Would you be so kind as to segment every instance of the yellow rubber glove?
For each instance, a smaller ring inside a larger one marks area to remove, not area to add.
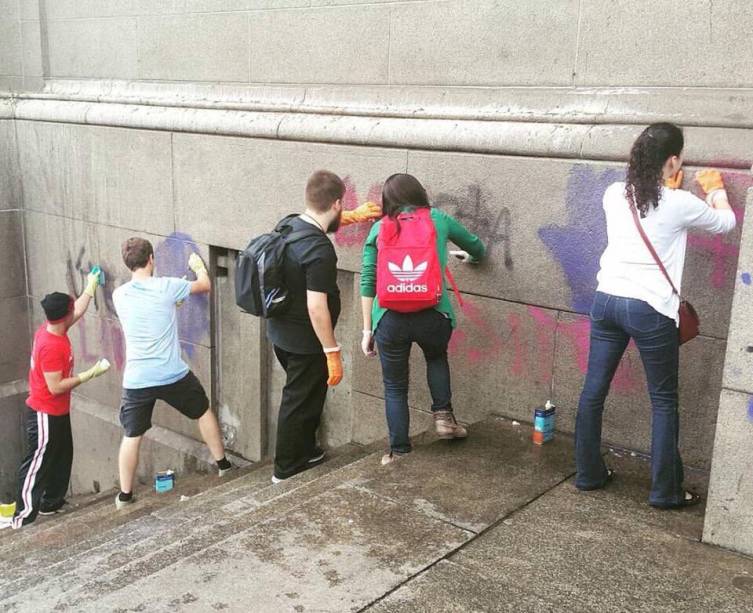
[[[206,267],[201,257],[196,253],[191,253],[188,261],[188,265],[191,270],[197,275],[201,272],[207,272]]]
[[[107,359],[103,358],[96,362],[94,366],[87,370],[82,372],[77,375],[81,382],[81,383],[85,383],[92,379],[102,375],[109,370],[111,365]]]
[[[335,386],[339,384],[343,377],[343,366],[341,356],[341,349],[338,345],[338,347],[330,349],[325,348],[324,351],[327,359],[328,375],[328,379],[327,384],[330,386]]]
[[[721,173],[717,170],[711,169],[705,169],[696,172],[695,177],[696,180],[706,194],[710,194],[711,192],[725,188]]]
[[[93,298],[95,295],[96,289],[100,282],[100,278],[102,274],[101,269],[95,267],[87,276],[87,281],[84,293],[88,295]]]
[[[666,179],[664,184],[666,188],[673,189],[680,189],[683,182],[684,174],[682,170],[680,170],[672,177]]]
[[[343,211],[341,219],[341,226],[351,225],[349,224],[359,223],[376,220],[382,217],[382,208],[376,203],[369,201],[350,211]]]

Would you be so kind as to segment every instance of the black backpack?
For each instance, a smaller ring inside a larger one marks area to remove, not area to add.
[[[270,318],[281,315],[290,306],[289,291],[285,281],[285,254],[287,245],[309,236],[314,236],[322,232],[313,227],[293,232],[289,222],[298,215],[289,215],[280,222],[272,232],[261,235],[252,239],[244,251],[240,252],[236,263],[235,282],[236,304],[247,313],[266,318]]]

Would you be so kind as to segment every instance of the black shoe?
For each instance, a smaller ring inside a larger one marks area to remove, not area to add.
[[[698,505],[702,500],[701,496],[692,492],[686,491],[684,493],[684,498],[680,503],[664,504],[656,504],[648,503],[654,508],[662,510],[680,509]]]
[[[49,507],[45,506],[41,506],[38,514],[42,516],[48,516],[63,512],[63,508],[68,502],[64,500],[59,503]]]
[[[314,455],[308,461],[309,464],[315,464],[320,462],[324,460],[326,456],[325,452],[321,447],[316,447],[314,451]]]

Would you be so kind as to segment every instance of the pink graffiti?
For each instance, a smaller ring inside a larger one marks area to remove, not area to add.
[[[463,306],[461,307],[464,317],[463,324],[454,331],[448,350],[450,354],[460,355],[471,364],[475,365],[483,362],[487,362],[497,357],[502,353],[504,346],[503,340],[499,333],[494,327],[483,315],[478,307],[465,296]],[[470,340],[468,331],[472,331],[474,337],[483,339],[483,346],[475,346]]]
[[[574,352],[576,364],[582,375],[587,372],[590,340],[590,323],[587,317],[578,317],[575,321],[567,322],[558,321],[556,315],[538,307],[528,307],[528,312],[540,332],[547,329],[558,333],[559,338],[567,341],[570,349]],[[639,389],[641,385],[640,373],[636,371],[632,361],[623,359],[620,363],[612,383],[612,390],[621,394],[633,393]]]
[[[374,184],[369,188],[366,200],[359,202],[359,195],[356,186],[350,177],[346,176],[343,180],[346,186],[346,191],[343,201],[343,206],[345,210],[352,210],[367,201],[375,202],[381,205],[381,196],[382,184]],[[372,224],[362,223],[341,227],[335,235],[335,241],[337,245],[344,247],[352,247],[362,245],[368,236]]]
[[[727,241],[727,235],[690,234],[688,238],[688,243],[691,248],[702,251],[710,256],[713,264],[710,280],[711,285],[715,288],[722,288],[730,285],[734,272],[739,254],[739,242],[731,243]],[[734,211],[739,226],[742,222],[744,217],[744,210],[735,206]]]
[[[93,362],[103,357],[107,358],[119,372],[123,370],[125,363],[125,343],[121,328],[118,322],[108,319],[96,317],[98,329],[98,342],[93,342],[90,350],[90,340],[87,333],[86,324],[82,321],[77,324],[80,345],[79,349],[81,358],[86,362]]]
[[[701,252],[711,258],[712,268],[709,281],[712,287],[719,289],[733,286],[736,266],[739,254],[739,232],[727,235],[689,234],[688,239],[688,244],[690,248]],[[723,172],[723,177],[730,201],[740,227],[745,215],[744,202],[746,190],[753,185],[753,180],[747,173],[735,172]],[[703,197],[696,184],[693,190],[699,197]]]

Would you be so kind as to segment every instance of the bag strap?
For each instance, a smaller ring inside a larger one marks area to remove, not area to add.
[[[681,296],[674,284],[666,269],[645,232],[639,219],[637,210],[634,204],[630,202],[630,207],[634,222],[643,241],[666,279],[672,288],[673,292],[682,300]]]
[[[445,269],[446,276],[452,287],[460,307],[462,308],[464,305],[464,303],[454,278],[448,265]]]

